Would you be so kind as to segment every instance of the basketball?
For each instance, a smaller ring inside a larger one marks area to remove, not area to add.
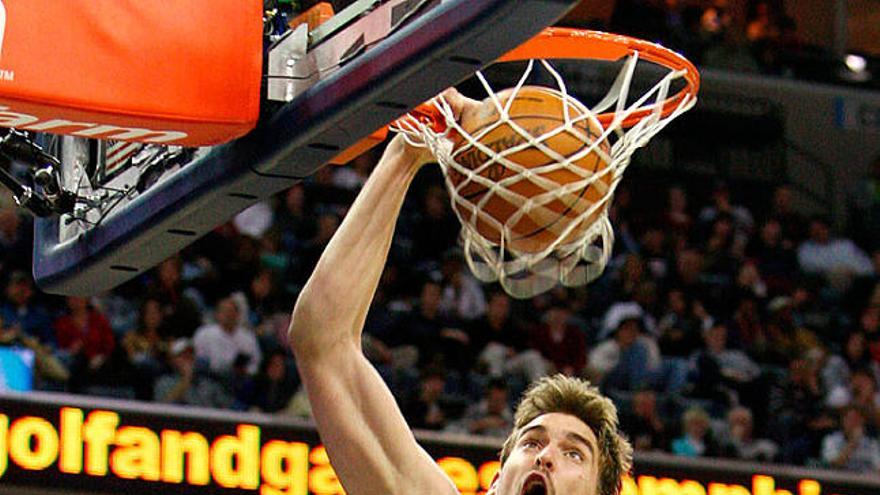
[[[560,245],[574,243],[597,219],[607,204],[603,204],[587,217],[582,215],[597,202],[606,202],[613,175],[610,171],[595,180],[585,180],[603,171],[608,165],[606,161],[610,147],[606,140],[590,153],[582,153],[603,133],[596,119],[584,118],[586,108],[575,99],[552,89],[536,86],[524,86],[516,94],[509,107],[507,121],[499,123],[500,115],[494,102],[489,98],[472,110],[462,114],[460,121],[462,129],[495,153],[501,154],[510,164],[502,160],[492,161],[491,156],[466,139],[456,144],[452,157],[461,167],[478,173],[470,174],[450,167],[448,177],[450,184],[464,201],[456,201],[455,207],[462,221],[476,229],[481,236],[495,245],[500,244],[504,225],[509,230],[504,248],[516,253],[539,253],[563,235]],[[528,139],[515,126],[564,157],[575,159],[561,166],[557,159],[533,144],[505,154],[505,150],[524,145]],[[506,108],[514,91],[510,89],[497,93],[502,108]],[[561,191],[560,186],[584,181],[584,186],[566,192]],[[511,218],[525,206],[527,210],[518,218]],[[480,181],[477,176],[490,180],[499,187]],[[578,222],[566,236],[565,232],[572,222]],[[478,209],[493,220],[477,215]],[[566,128],[566,105],[570,125]]]

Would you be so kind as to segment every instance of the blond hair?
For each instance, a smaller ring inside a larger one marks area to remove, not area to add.
[[[542,378],[531,385],[524,395],[516,410],[514,428],[504,443],[501,452],[501,464],[506,461],[519,438],[523,429],[537,417],[550,413],[563,413],[571,415],[583,421],[595,434],[598,442],[599,495],[619,495],[622,476],[630,471],[632,464],[632,447],[619,431],[616,406],[587,381],[559,374],[554,376]]]

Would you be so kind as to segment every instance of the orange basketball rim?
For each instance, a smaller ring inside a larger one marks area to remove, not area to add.
[[[683,56],[658,44],[627,36],[597,31],[569,28],[551,28],[546,29],[526,43],[502,56],[497,62],[510,62],[534,59],[557,60],[563,59],[600,60],[614,62],[635,54],[644,60],[663,66],[675,72],[681,72],[686,83],[684,87],[661,103],[660,117],[665,117],[672,113],[686,99],[695,98],[700,88],[700,75],[695,66]],[[427,103],[420,106],[410,113],[426,123],[430,122],[435,131],[441,131],[445,126],[444,118],[434,105]],[[621,123],[622,128],[629,128],[655,111],[655,106],[649,106],[630,113]],[[612,111],[595,116],[605,128],[614,120],[615,115]]]

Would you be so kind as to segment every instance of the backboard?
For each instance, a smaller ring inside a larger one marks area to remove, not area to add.
[[[274,85],[275,98],[283,100],[275,110],[271,101],[264,101],[264,116],[250,133],[231,142],[198,150],[172,174],[164,174],[156,185],[138,194],[123,195],[111,210],[85,222],[66,215],[36,219],[34,275],[41,288],[49,293],[89,295],[105,291],[154,266],[250,205],[287,188],[316,171],[340,153],[425,100],[465,78],[558,20],[577,2],[573,0],[393,0],[382,2],[361,0],[339,15],[345,15],[330,32],[292,31],[270,51],[269,69],[273,67],[272,56],[281,57],[280,73],[268,73],[268,85]],[[88,158],[75,137],[64,137],[61,146],[65,151],[66,169],[84,168]]]

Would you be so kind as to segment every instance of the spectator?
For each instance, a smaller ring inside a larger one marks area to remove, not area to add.
[[[880,427],[880,395],[878,391],[876,378],[870,369],[862,368],[853,370],[850,374],[847,386],[837,388],[830,393],[828,399],[829,407],[840,409],[850,406],[857,406],[866,419],[870,427]]]
[[[274,212],[268,201],[261,201],[254,204],[237,214],[232,221],[236,231],[242,235],[257,239],[261,238],[271,227],[274,222]]]
[[[205,361],[211,371],[222,375],[229,374],[233,371],[233,363],[240,354],[247,356],[248,360],[247,372],[252,375],[258,370],[261,362],[261,353],[255,336],[252,331],[242,325],[242,316],[238,305],[233,296],[228,296],[217,303],[214,316],[215,322],[204,325],[196,331],[193,341],[196,357]]]
[[[795,278],[799,269],[796,252],[791,244],[784,239],[782,225],[778,219],[770,218],[761,226],[759,234],[752,240],[747,249],[747,255],[757,261],[759,270],[767,284],[768,294],[779,295],[789,293],[793,287]]]
[[[158,300],[161,305],[165,323],[163,336],[171,339],[191,337],[201,323],[201,313],[199,304],[191,293],[186,292],[181,277],[182,260],[177,255],[161,262],[155,270],[155,280],[148,285],[146,292],[148,297]]]
[[[860,473],[877,473],[880,468],[880,442],[866,430],[865,417],[858,407],[847,407],[841,411],[840,417],[841,427],[836,431],[826,436],[822,443],[822,460],[830,466]]]
[[[289,253],[295,252],[302,248],[308,240],[312,238],[316,229],[314,217],[308,205],[304,184],[299,183],[288,189],[281,200],[277,211],[274,216],[276,220],[275,224],[280,232],[280,240],[282,249]]]
[[[407,315],[400,318],[395,338],[391,346],[407,345],[414,346],[418,351],[418,364],[422,369],[429,366],[444,367],[459,370],[466,369],[472,361],[470,335],[463,330],[463,324],[456,319],[443,316],[440,311],[442,289],[439,283],[429,279],[422,284],[418,305]]]
[[[598,340],[603,340],[616,330],[623,319],[631,317],[637,317],[640,321],[642,331],[653,337],[659,334],[658,326],[656,321],[652,314],[646,311],[646,307],[640,302],[634,300],[616,302],[610,305],[604,315],[602,325],[601,331],[598,336]],[[637,294],[643,290],[639,288],[636,292]]]
[[[633,391],[653,385],[661,369],[660,353],[655,341],[642,332],[643,323],[641,311],[633,311],[620,316],[619,323],[611,337],[597,345],[589,354],[588,362],[591,374],[605,387],[619,391]]]
[[[722,450],[726,456],[744,460],[759,462],[773,462],[778,454],[779,448],[772,440],[754,437],[754,420],[751,410],[745,407],[738,406],[732,408],[727,415],[727,427],[726,436],[722,444]]]
[[[459,249],[454,248],[443,254],[441,269],[443,284],[440,311],[445,315],[459,320],[468,321],[474,320],[482,316],[486,310],[486,300],[482,287],[475,277],[471,274]]]
[[[791,186],[785,184],[781,184],[774,189],[770,209],[769,218],[775,219],[780,223],[782,241],[785,246],[790,248],[797,245],[802,242],[806,234],[807,228],[807,219],[799,212],[794,209],[793,198],[794,192]]]
[[[739,299],[744,297],[749,298],[753,298],[757,301],[765,301],[768,296],[768,289],[759,270],[758,266],[753,262],[748,260],[739,265],[736,281],[736,298]]]
[[[844,291],[849,288],[851,280],[858,276],[867,276],[873,274],[873,265],[867,254],[858,247],[851,240],[844,238],[831,238],[828,223],[820,217],[814,217],[809,224],[809,239],[800,245],[797,251],[799,265],[805,273],[823,276],[835,288],[840,291]]]
[[[748,208],[732,203],[729,186],[724,182],[717,182],[712,195],[712,203],[701,210],[698,219],[704,229],[711,226],[721,216],[725,215],[729,217],[733,231],[732,236],[732,248],[734,253],[742,253],[754,226],[754,220]]]
[[[647,276],[645,262],[640,256],[634,253],[629,253],[623,256],[623,262],[620,266],[620,269],[614,273],[615,278],[612,288],[612,293],[622,300],[631,300],[637,288],[641,282],[645,280]]]
[[[702,53],[700,59],[703,66],[721,68],[742,73],[758,73],[760,68],[749,47],[744,33],[730,25],[730,16],[716,7],[708,7],[703,13],[701,20],[701,30]]]
[[[778,38],[780,34],[778,19],[778,14],[769,1],[758,1],[753,4],[747,20],[746,33],[749,40],[754,43],[770,41]]]
[[[228,240],[232,248],[230,259],[225,260],[222,269],[222,280],[216,280],[210,289],[203,292],[206,294],[211,294],[215,297],[220,297],[224,294],[246,288],[254,276],[260,269],[260,241],[253,237],[235,232],[231,234]]]
[[[667,235],[661,227],[651,226],[644,233],[641,238],[642,255],[645,262],[646,267],[651,279],[657,281],[662,281],[671,273],[670,262],[670,258],[667,248]]]
[[[659,322],[660,337],[658,342],[663,356],[668,357],[688,358],[703,345],[702,334],[713,322],[711,317],[702,306],[700,301],[691,299],[685,292],[677,288],[672,288],[667,295],[667,311]]]
[[[248,326],[255,329],[257,333],[262,338],[261,343],[268,347],[286,347],[286,336],[289,323],[290,310],[283,300],[283,296],[279,290],[277,280],[273,271],[267,268],[261,268],[255,272],[247,286],[246,297],[248,312],[246,320]]]
[[[702,409],[698,407],[692,407],[685,412],[682,418],[683,435],[672,441],[671,450],[673,454],[688,457],[714,457],[720,455],[720,448],[711,431],[709,415]]]
[[[156,401],[160,402],[202,407],[225,408],[231,407],[234,401],[234,397],[225,391],[225,389],[200,369],[197,369],[194,350],[190,339],[178,339],[170,346],[169,353],[170,371],[159,377],[154,386],[154,396]]]
[[[825,407],[824,392],[821,386],[818,371],[818,364],[815,360],[798,357],[790,362],[787,377],[772,388],[769,395],[768,414],[768,430],[775,433],[774,439],[781,447],[781,461],[790,464],[802,464],[819,455],[819,449],[822,439],[836,423]]]
[[[844,309],[850,313],[857,313],[867,307],[871,306],[880,307],[880,247],[871,253],[871,257],[873,268],[873,273],[857,277],[849,291],[842,302]],[[877,299],[873,300],[871,299],[877,295]]]
[[[730,324],[730,332],[740,344],[739,348],[760,361],[760,356],[766,353],[768,339],[764,323],[764,317],[759,308],[760,307],[757,298],[746,296],[738,299]]]
[[[106,317],[89,304],[87,298],[70,296],[66,300],[67,309],[55,320],[54,325],[59,349],[67,355],[70,363],[71,375],[70,388],[79,393],[84,387],[102,381],[106,381],[109,368],[105,366],[115,346],[114,334]]]
[[[142,400],[152,400],[153,384],[163,371],[164,360],[168,350],[169,342],[162,337],[160,330],[163,323],[163,315],[160,302],[155,299],[147,299],[141,304],[137,327],[124,334],[121,345],[125,352],[127,360],[132,370],[132,380],[136,398]]]
[[[571,376],[580,376],[586,364],[586,340],[582,330],[570,324],[571,310],[565,304],[553,304],[545,314],[544,322],[537,327],[533,333],[531,347],[537,350],[553,367],[555,371]]]
[[[26,273],[16,271],[11,274],[6,284],[5,292],[6,298],[0,309],[0,315],[7,326],[16,327],[21,331],[23,335],[32,337],[42,344],[54,346],[56,339],[49,313],[46,307],[36,299],[32,279]]]
[[[0,316],[0,346],[24,347],[34,352],[35,377],[35,388],[47,388],[56,389],[67,383],[70,377],[69,369],[58,357],[51,346],[41,343],[34,337],[23,333],[19,326],[7,326]]]
[[[735,244],[732,218],[726,212],[718,215],[712,220],[710,230],[703,249],[704,257],[703,271],[713,279],[713,283],[719,285],[730,286],[738,265],[738,261],[742,256],[742,252],[737,252],[738,248]]]
[[[753,53],[765,71],[775,72],[780,69],[780,55],[779,51],[782,32],[782,14],[768,1],[759,1],[754,4],[747,18],[746,36],[751,44]]]
[[[692,357],[694,372],[692,396],[701,398],[710,399],[720,406],[725,407],[742,402],[752,404],[762,399],[757,386],[761,371],[759,366],[741,351],[727,348],[728,329],[724,323],[717,323],[704,333],[705,349],[696,352]]]
[[[249,366],[251,357],[243,353],[238,353],[232,363],[231,372],[222,374],[215,374],[213,377],[231,394],[234,399],[230,409],[241,411],[248,410],[257,400],[255,388],[254,373],[249,371]]]
[[[286,275],[286,282],[295,293],[300,290],[303,284],[313,270],[321,254],[340,224],[341,218],[333,209],[326,209],[319,213],[316,222],[316,231],[313,237],[306,241],[291,259]]]
[[[663,223],[671,235],[671,244],[676,251],[680,249],[688,240],[692,226],[694,222],[692,215],[688,212],[688,202],[686,190],[679,186],[674,186],[669,189],[668,196],[667,210],[664,214]]]
[[[486,366],[489,377],[497,378],[509,374],[524,376],[529,383],[548,374],[548,364],[538,351],[528,346],[528,336],[525,331],[511,315],[511,298],[499,288],[490,293],[485,317],[473,323],[474,346],[478,353],[480,363]]]
[[[268,413],[273,413],[281,411],[286,408],[297,389],[297,381],[287,362],[287,355],[281,351],[274,351],[266,358],[260,372],[254,379],[253,398],[252,404],[257,410]]]
[[[831,407],[843,407],[848,401],[847,391],[852,373],[858,370],[867,370],[875,381],[880,377],[880,365],[871,358],[865,333],[858,331],[853,331],[848,334],[844,343],[841,353],[832,354],[825,360],[821,373],[823,383],[828,393],[825,400]]]
[[[797,356],[802,355],[818,343],[815,334],[801,324],[801,319],[796,312],[798,308],[803,306],[810,296],[807,290],[797,288],[792,296],[779,296],[772,299],[767,306],[765,321],[765,327],[766,341],[764,346],[759,348],[753,347],[753,353],[765,364],[784,366]]]
[[[659,412],[657,408],[657,392],[647,389],[638,391],[633,394],[631,409],[621,409],[621,428],[630,438],[635,450],[640,451],[666,451],[670,446],[669,429]]]
[[[678,287],[692,298],[701,298],[704,302],[709,302],[705,298],[710,292],[703,273],[704,259],[701,252],[692,248],[686,248],[676,253],[676,262],[675,266],[676,270],[670,282],[670,284]]]
[[[334,168],[333,183],[336,187],[349,191],[358,191],[362,188],[379,158],[373,152],[368,152],[362,154],[350,162],[348,166]]]
[[[658,325],[657,320],[654,315],[659,313],[661,309],[659,290],[657,283],[647,278],[637,285],[632,298],[632,302],[636,303],[643,311],[643,318],[644,328],[647,333],[655,338],[659,335]],[[612,308],[618,305],[620,303],[612,304]]]
[[[401,409],[409,425],[413,428],[436,430],[442,430],[447,426],[451,419],[447,410],[448,400],[444,393],[446,383],[444,371],[434,368],[423,372],[418,392],[407,399],[401,405]]]
[[[486,396],[478,402],[468,407],[463,417],[452,430],[466,432],[472,434],[493,437],[503,438],[507,436],[513,424],[513,413],[510,407],[509,389],[505,381],[501,379],[494,379],[489,382],[486,391]]]
[[[455,246],[461,227],[450,211],[449,200],[446,190],[441,185],[432,185],[427,188],[422,197],[422,203],[412,219],[414,224],[412,234],[412,256],[415,266],[430,264],[442,258],[443,253]]]

